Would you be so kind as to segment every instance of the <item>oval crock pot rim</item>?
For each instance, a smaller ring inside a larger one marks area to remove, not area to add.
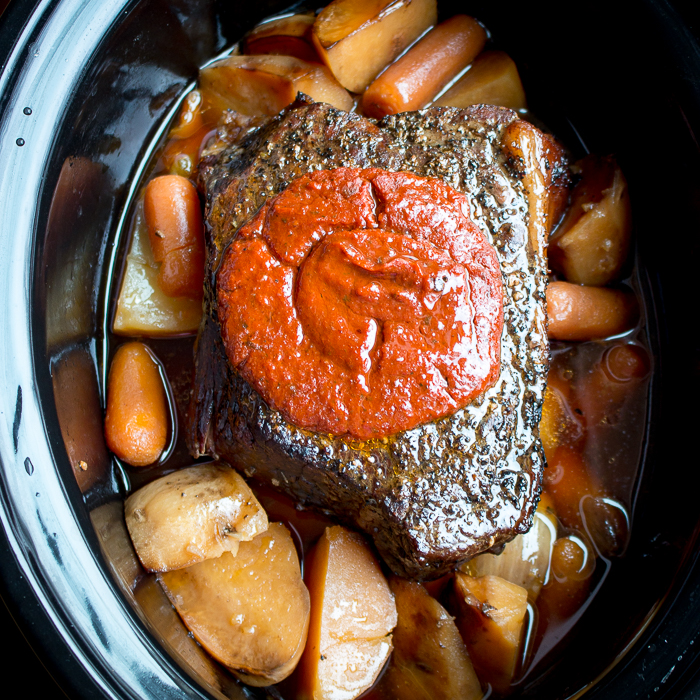
[[[4,226],[12,221],[7,211],[0,213],[0,231],[15,230],[30,232],[26,237],[19,235],[13,242],[0,240],[0,266],[11,271],[0,285],[3,301],[0,310],[0,332],[12,341],[4,343],[0,355],[6,390],[0,400],[0,413],[4,418],[0,435],[2,470],[0,474],[0,515],[4,528],[0,551],[9,558],[2,565],[5,589],[22,616],[30,622],[33,637],[46,654],[58,647],[64,652],[61,659],[52,665],[66,683],[84,697],[94,697],[97,691],[108,697],[140,697],[145,676],[160,682],[159,697],[201,697],[203,691],[182,678],[182,672],[161,650],[122,597],[116,591],[103,563],[97,559],[76,522],[79,516],[69,503],[65,487],[55,470],[42,470],[40,465],[54,461],[40,404],[32,349],[36,341],[26,320],[32,312],[32,292],[26,281],[33,279],[32,268],[37,211],[20,213],[18,227]],[[20,167],[34,145],[31,130],[12,130],[24,119],[16,113],[22,106],[22,92],[17,93],[23,55],[51,21],[58,5],[82,7],[95,6],[88,0],[41,1],[22,21],[22,14],[33,2],[21,6],[14,0],[6,26],[22,27],[20,37],[9,54],[0,86],[11,85],[11,92],[0,97],[2,107],[14,104],[15,112],[5,108],[0,116],[0,150],[11,154],[4,178],[0,175],[0,200],[10,172],[14,192],[27,170],[40,191],[43,181],[36,169]],[[697,552],[686,561],[684,574],[676,583],[654,619],[634,645],[638,652],[650,639],[662,633],[672,607],[688,600],[691,572],[700,580],[700,565]],[[56,552],[69,557],[78,548],[85,556],[71,560],[70,565],[88,574],[84,582],[90,593],[82,602],[94,601],[93,614],[79,619],[72,617],[81,603],[79,592],[60,587],[47,572],[61,573]],[[117,677],[115,667],[107,663],[108,647],[115,640],[100,637],[99,622],[109,620],[130,639],[121,649],[134,675]],[[46,529],[35,538],[26,518],[32,506],[22,513],[17,492],[39,511],[38,501],[44,496],[41,506],[56,497],[51,506],[53,520],[42,524],[56,526],[55,534]],[[112,10],[110,25],[133,0],[115,0],[99,4]],[[637,655],[631,652],[617,668],[621,672]],[[684,685],[683,676],[676,674],[676,686]],[[661,685],[666,681],[666,671],[656,679]],[[70,592],[71,608],[61,595]],[[25,146],[18,146],[14,138],[25,138]],[[608,679],[593,690],[604,690]],[[44,443],[32,432],[38,428]],[[23,479],[26,487],[14,490]],[[124,617],[131,623],[125,631]],[[94,49],[100,44],[100,37],[94,41]],[[673,12],[664,0],[661,4]],[[45,141],[46,153],[51,146]]]

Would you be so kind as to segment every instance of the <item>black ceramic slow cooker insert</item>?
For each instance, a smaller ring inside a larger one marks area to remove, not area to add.
[[[122,584],[125,563],[119,557],[124,531],[121,508],[124,485],[103,444],[100,387],[106,272],[117,228],[145,150],[203,64],[260,20],[287,7],[285,0],[254,3],[183,0],[67,0],[30,3],[13,0],[0,19],[0,377],[0,494],[2,595],[39,655],[70,698],[244,698],[249,692],[229,683],[207,664],[178,651],[176,639],[167,639],[142,613],[142,604]],[[580,139],[595,153],[616,153],[629,182],[635,220],[635,235],[655,367],[641,476],[634,505],[630,546],[582,621],[562,660],[522,688],[522,697],[564,699],[585,691],[585,698],[691,698],[700,695],[700,568],[695,538],[699,518],[695,411],[700,365],[695,317],[700,199],[700,55],[696,9],[662,1],[566,3],[476,2],[451,6],[441,0],[440,9],[477,15],[517,60],[532,109],[563,137]],[[78,443],[91,454],[91,474],[76,477],[70,453]]]

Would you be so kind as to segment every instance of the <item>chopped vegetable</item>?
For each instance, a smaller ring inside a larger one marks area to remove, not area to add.
[[[107,407],[105,421],[105,436],[108,447],[122,460],[133,466],[146,466],[158,461],[165,447],[168,431],[168,410],[166,392],[158,365],[145,345],[139,342],[131,342],[120,346],[115,354],[110,367],[107,390]]]
[[[602,158],[592,155],[579,162],[582,178],[572,192],[572,202],[570,208],[550,242],[549,255],[552,268],[562,273],[569,282],[597,286],[603,286],[619,278],[628,254],[631,235],[631,212],[626,180],[613,157]]]
[[[127,258],[113,324],[114,333],[127,336],[155,336],[188,334],[196,331],[200,324],[202,313],[202,304],[200,300],[186,297],[169,297],[162,291],[158,282],[159,265],[154,261],[141,209],[136,214],[132,238]]]
[[[543,493],[533,520],[533,525],[528,532],[517,536],[505,545],[504,550],[498,555],[487,553],[476,556],[463,567],[464,572],[476,577],[488,575],[498,576],[525,589],[530,599],[535,600],[546,580],[549,569],[551,550],[557,534],[557,523],[553,501],[548,494]]]
[[[543,625],[559,620],[565,620],[577,612],[584,603],[589,592],[593,573],[595,569],[595,556],[587,542],[581,536],[566,536],[555,541],[552,556],[552,575],[548,583],[542,590],[538,605]]]
[[[201,111],[202,101],[201,91],[197,90],[193,90],[188,93],[183,102],[178,115],[178,120],[174,127],[169,131],[169,137],[176,139],[187,139],[193,136],[205,126]]]
[[[202,465],[187,468],[153,481],[132,494],[125,503],[126,522],[138,556],[146,569],[161,572],[182,568],[206,559],[215,558],[228,551],[235,555],[240,541],[249,541],[268,528],[267,516],[250,489],[240,475],[230,467],[222,465]]]
[[[316,15],[308,13],[274,19],[263,23],[254,28],[243,40],[243,53],[250,55],[259,55],[268,54],[290,56],[309,62],[321,62],[312,40],[312,30]]]
[[[520,657],[524,622],[527,609],[527,590],[492,574],[476,578],[457,571],[452,599],[457,626],[466,645],[475,670],[481,682],[490,684],[497,693],[508,693]]]
[[[158,285],[166,295],[173,297],[187,297],[201,300],[203,293],[204,265],[204,239],[202,214],[197,191],[190,181],[178,175],[165,175],[152,179],[146,187],[144,197],[144,215],[154,260],[161,264],[158,276]]]
[[[394,577],[389,583],[396,600],[398,622],[393,635],[394,650],[388,668],[371,694],[379,700],[480,700],[484,695],[464,643],[452,617],[426,590],[421,584]]]
[[[580,418],[572,411],[564,393],[551,381],[552,373],[550,373],[550,378],[545,393],[540,424],[540,436],[547,459],[560,444],[572,444],[582,437],[583,431]]]
[[[579,449],[568,445],[560,445],[548,458],[548,464],[544,476],[544,488],[553,500],[557,516],[566,527],[582,532],[583,524],[580,507],[581,499],[587,496],[604,496],[603,489],[597,478],[592,474]]]
[[[362,99],[362,109],[369,117],[380,118],[390,114],[419,109],[429,103],[441,90],[448,83],[474,59],[484,46],[487,37],[485,29],[473,18],[465,15],[455,15],[437,26],[429,32],[404,55],[384,71],[366,90]]]
[[[209,559],[183,569],[158,574],[158,579],[189,630],[204,648],[242,680],[251,685],[264,686],[281,681],[291,673],[296,666],[303,650],[307,635],[309,618],[309,595],[301,577],[298,555],[289,531],[280,523],[272,523],[268,530],[248,542],[242,542],[235,558],[229,551],[214,559]]]
[[[557,340],[582,341],[600,339],[623,333],[632,329],[638,320],[639,312],[637,301],[633,293],[615,289],[582,286],[561,281],[556,281],[549,284],[546,290],[549,338]]]
[[[313,29],[313,39],[321,57],[341,84],[352,92],[361,93],[380,72],[437,21],[437,0],[334,0],[319,13]]]
[[[515,63],[507,54],[501,51],[486,51],[478,56],[466,74],[459,79],[456,83],[435,102],[435,106],[446,106],[465,108],[475,104],[490,104],[517,110],[526,108],[526,100],[524,90]]]
[[[394,598],[374,556],[361,536],[340,526],[334,526],[326,529],[307,562],[305,578],[311,595],[312,609],[308,641],[302,662],[301,688],[306,697],[315,700],[351,699],[359,696],[373,684],[390,655],[392,648],[391,632],[397,623],[397,613]]]
[[[205,96],[205,108],[210,119],[216,114],[222,115],[227,108],[248,116],[274,116],[294,101],[298,92],[303,92],[316,101],[328,103],[339,109],[348,110],[353,106],[352,98],[333,76],[325,66],[306,62],[290,56],[265,55],[259,56],[244,56],[234,55],[211,64],[200,71],[200,86]]]

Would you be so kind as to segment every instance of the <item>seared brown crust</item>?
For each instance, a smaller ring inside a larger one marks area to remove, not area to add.
[[[208,229],[207,312],[197,345],[197,370],[188,434],[192,454],[217,454],[248,474],[291,494],[303,506],[317,507],[368,533],[389,566],[398,573],[417,578],[435,577],[478,552],[497,547],[529,528],[539,495],[544,459],[537,428],[549,362],[544,306],[546,280],[545,235],[552,187],[565,188],[566,172],[560,150],[556,152],[557,166],[548,168],[538,154],[550,146],[536,129],[520,121],[511,110],[481,106],[463,110],[436,108],[389,117],[378,123],[319,104],[309,104],[302,100],[240,143],[203,161],[199,179],[206,198]],[[361,442],[303,430],[286,423],[229,366],[222,349],[212,284],[222,252],[238,230],[263,204],[295,178],[314,169],[340,167],[382,167],[440,178],[469,197],[473,216],[499,251],[505,291],[501,377],[491,389],[451,417],[382,439]]]

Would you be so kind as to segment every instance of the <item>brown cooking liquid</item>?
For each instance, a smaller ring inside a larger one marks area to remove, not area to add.
[[[581,576],[561,577],[554,566],[534,605],[534,619],[515,682],[547,666],[550,654],[560,654],[559,646],[601,588],[615,558],[623,554],[629,535],[627,514],[631,504],[643,441],[651,367],[650,357],[639,328],[621,339],[581,343],[553,343],[548,391],[554,392],[562,413],[556,423],[555,435],[544,441],[548,465],[543,489],[553,498],[559,522],[558,538],[577,537],[595,553],[595,564]],[[302,560],[331,520],[318,513],[298,510],[290,499],[252,481],[250,484],[271,520],[284,522],[292,532]],[[182,426],[190,391],[193,368],[194,337],[146,341],[163,364],[172,389],[178,421]],[[165,146],[151,176],[173,171],[189,177],[203,145],[211,135],[211,125],[199,122],[181,138],[171,138]],[[148,470],[127,468],[133,491],[161,475],[193,464],[180,434],[166,463]],[[445,577],[426,586],[433,596],[444,601],[449,579]],[[290,699],[296,696],[295,673],[279,685],[281,696]],[[372,689],[362,696],[381,700]],[[356,358],[361,366],[363,356],[360,348]],[[125,340],[113,339],[112,348]]]

